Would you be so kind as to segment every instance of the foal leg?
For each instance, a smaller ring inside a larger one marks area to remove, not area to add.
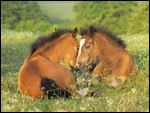
[[[101,71],[102,73],[103,67],[103,66],[101,62],[94,68],[94,70],[92,75],[92,79],[91,80],[92,84],[96,85],[98,83],[98,79],[103,79],[102,75]]]
[[[135,77],[136,75],[136,65],[134,61],[133,60],[132,58],[132,64],[131,71],[131,75]]]
[[[71,85],[70,88],[72,94],[76,97],[80,99],[81,97],[81,95],[77,89],[76,85]]]
[[[78,98],[82,97],[81,96],[78,90],[77,89],[76,85],[74,84],[72,84],[67,87],[68,90],[67,91],[69,92],[74,96]]]
[[[119,61],[120,62],[116,64],[115,68],[112,69],[114,70],[110,76],[110,81],[111,81],[108,85],[112,87],[114,87],[118,86],[122,84],[127,80],[130,73],[131,67],[131,60],[129,56],[125,56],[127,57],[123,57],[123,59]]]
[[[120,72],[119,74],[117,70],[113,72],[112,73],[106,80],[108,82],[108,86],[113,87],[119,86],[120,85],[126,81],[127,79],[127,77],[123,75],[120,75]]]

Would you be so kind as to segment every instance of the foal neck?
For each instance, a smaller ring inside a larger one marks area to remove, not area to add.
[[[58,62],[64,58],[65,54],[66,50],[67,52],[67,47],[70,41],[70,40],[66,38],[69,36],[66,36],[70,34],[64,34],[64,35],[57,39],[51,42],[47,43],[44,47],[39,49],[37,53],[34,53],[36,54],[34,55],[39,54],[44,57],[45,57],[50,60],[54,62]]]
[[[112,39],[105,35],[101,33],[97,33],[95,39],[97,39],[100,47],[102,49],[107,49],[112,51],[116,49],[120,48],[122,47],[119,47],[117,43],[112,40]]]
[[[104,56],[109,57],[109,56],[114,54],[116,50],[119,50],[120,48],[116,46],[114,42],[113,42],[106,36],[100,33],[99,34],[97,33],[94,38],[95,42],[95,48],[94,52],[98,54],[98,56],[103,57]]]

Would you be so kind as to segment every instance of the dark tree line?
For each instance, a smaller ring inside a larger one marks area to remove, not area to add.
[[[27,30],[35,32],[37,31],[41,31],[43,32],[52,30],[55,26],[60,27],[64,26],[64,27],[68,26],[69,27],[79,27],[94,24],[101,26],[105,26],[107,27],[114,32],[119,34],[128,33],[135,33],[148,32],[149,30],[149,2],[121,1],[86,1],[78,2],[78,3],[74,5],[74,9],[75,17],[73,21],[65,20],[60,20],[53,17],[52,16],[48,18],[46,15],[44,15],[37,1],[1,1],[1,26],[2,28],[6,28],[18,30]]]
[[[29,21],[33,23],[34,24],[36,24],[41,21],[48,21],[48,19],[45,14],[44,16],[40,8],[40,7],[37,2],[33,1],[1,1],[1,23],[2,27],[7,28],[16,28],[16,27],[19,23],[23,23],[23,21],[25,22]]]
[[[89,25],[90,24],[94,24],[107,27],[111,30],[117,33],[124,33],[129,32],[133,33],[144,32],[148,32],[149,16],[149,3],[147,2],[124,1],[87,1],[85,2],[81,2],[75,5],[74,8],[76,19],[76,24],[77,22],[79,26]]]

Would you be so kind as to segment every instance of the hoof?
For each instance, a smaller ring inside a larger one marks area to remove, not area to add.
[[[98,79],[93,79],[95,80],[91,80],[91,84],[95,86],[96,85],[98,85],[99,81]]]
[[[84,88],[80,90],[79,91],[80,95],[82,96],[86,96],[88,94],[89,90],[89,88]]]
[[[91,92],[90,96],[93,97],[101,97],[103,95],[101,93],[97,92]]]
[[[113,82],[108,83],[108,86],[111,87],[116,87],[120,85],[118,81],[116,80],[111,81]]]

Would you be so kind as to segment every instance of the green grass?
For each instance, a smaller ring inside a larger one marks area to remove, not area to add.
[[[122,36],[128,45],[128,49],[133,55],[135,59],[138,69],[136,78],[130,77],[127,82],[123,85],[119,87],[115,88],[108,88],[105,82],[101,81],[97,86],[93,86],[89,87],[90,91],[94,91],[98,92],[102,95],[96,98],[92,97],[86,97],[80,100],[76,99],[72,97],[68,99],[57,98],[51,99],[35,99],[20,94],[20,93],[17,89],[17,81],[18,73],[19,69],[22,64],[24,59],[30,52],[30,43],[40,34],[34,34],[31,32],[19,32],[7,31],[3,30],[5,31],[1,31],[1,45],[2,43],[1,50],[1,79],[1,105],[2,111],[101,111],[99,112],[106,111],[149,111],[149,34],[139,34],[127,36],[122,34]],[[79,83],[80,88],[86,87],[86,83],[81,81],[80,85]],[[80,78],[78,73],[74,74]],[[90,75],[88,72],[88,76]]]

